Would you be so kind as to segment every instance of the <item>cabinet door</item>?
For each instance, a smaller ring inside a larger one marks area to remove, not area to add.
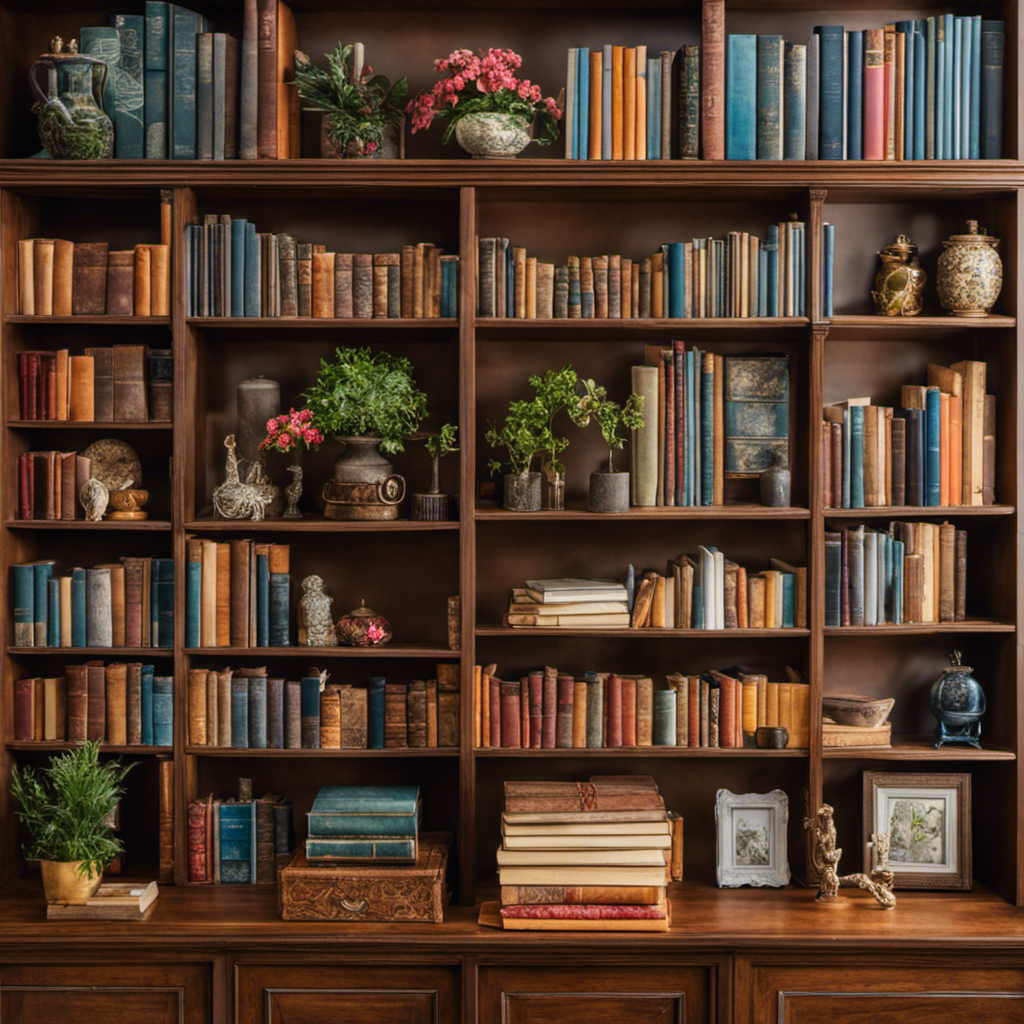
[[[479,1024],[627,1024],[710,1024],[709,1007],[713,974],[710,967],[684,966],[630,967],[590,963],[572,967],[549,968],[532,966],[481,968],[479,982]]]
[[[922,965],[920,957],[913,966],[879,965],[875,955],[859,961],[839,955],[833,963],[798,965],[753,965],[750,969],[749,1003],[741,996],[736,1018],[737,1024],[859,1024],[878,1021],[895,1024],[1016,1024],[1024,1020],[1024,969],[994,966],[990,957],[981,957],[973,967],[969,961],[937,961],[934,966]]]
[[[424,1024],[458,1024],[458,972],[453,968],[396,964],[386,967],[340,962],[321,964],[315,967],[281,964],[236,964],[236,1024]]]
[[[102,963],[65,964],[21,964],[0,966],[0,1019],[6,1024],[109,1024],[114,1021],[129,1021],[133,1024],[208,1024],[211,1019],[210,997],[211,971],[207,964],[177,964],[127,965],[112,958]]]

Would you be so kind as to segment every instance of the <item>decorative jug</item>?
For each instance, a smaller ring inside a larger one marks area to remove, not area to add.
[[[334,462],[333,477],[324,484],[325,518],[336,520],[392,520],[398,518],[399,505],[405,495],[405,478],[393,472],[393,465],[379,452],[380,437],[337,437],[345,446],[342,455]]]
[[[968,233],[953,236],[943,242],[944,250],[938,260],[936,285],[940,301],[944,309],[956,316],[969,317],[985,317],[994,305],[1001,291],[1003,276],[1002,262],[997,250],[1000,239],[988,235],[976,220],[967,220]]]
[[[980,684],[972,675],[972,668],[961,665],[961,653],[955,650],[950,658],[951,665],[942,672],[938,680],[933,684],[930,695],[931,710],[937,720],[935,748],[939,748],[945,743],[961,743],[980,749],[980,720],[986,709],[986,697]]]
[[[888,316],[913,316],[919,314],[923,307],[923,298],[926,273],[920,266],[917,257],[917,248],[906,235],[900,234],[895,241],[878,252],[882,265],[876,277],[875,288],[872,292],[876,313]]]
[[[52,53],[41,55],[30,68],[30,83],[38,99],[31,110],[37,115],[39,139],[52,157],[58,159],[110,159],[113,154],[114,129],[112,121],[102,109],[102,100],[109,69],[104,61],[78,53],[76,40],[70,40],[66,49],[60,36],[51,41]],[[47,89],[45,94],[39,84],[36,70],[39,66],[47,69]]]

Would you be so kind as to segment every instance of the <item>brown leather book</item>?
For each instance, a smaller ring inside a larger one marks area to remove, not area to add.
[[[14,681],[13,722],[13,739],[20,741],[34,740],[35,701],[36,697],[35,678],[25,678]]]
[[[85,349],[85,355],[93,358],[93,375],[94,416],[97,422],[111,422],[113,418],[113,362],[112,347],[92,347]]]
[[[555,743],[558,748],[571,748],[573,744],[573,728],[575,685],[573,675],[558,673],[556,684],[556,732]]]
[[[297,243],[296,250],[297,316],[302,317],[312,317],[312,259],[313,251],[311,243]]]
[[[996,464],[996,396],[992,394],[985,394],[984,399],[983,458],[982,487],[982,503],[987,506],[995,503]]]
[[[353,253],[336,253],[335,257],[334,270],[334,317],[339,318],[350,318],[353,314]]]
[[[438,744],[438,685],[436,679],[426,680],[426,746],[436,748]]]
[[[215,541],[206,539],[196,539],[201,546],[202,556],[200,611],[200,647],[214,647],[218,645],[217,634],[217,545]]]
[[[385,731],[384,744],[386,748],[403,748],[408,745],[407,728],[407,685],[398,683],[385,683]]]
[[[389,299],[388,278],[388,268],[394,266],[399,267],[401,258],[400,253],[380,253],[373,256],[373,294],[372,301],[374,318],[383,318],[388,316]]]
[[[72,520],[76,518],[79,504],[75,487],[76,475],[76,452],[58,453],[61,484],[60,491],[61,495],[60,518],[64,520]]]
[[[440,317],[441,287],[441,249],[434,245],[428,245],[425,256],[427,273],[427,279],[429,286],[425,300],[425,316]]]
[[[573,704],[573,721],[572,748],[586,748],[587,687],[587,682],[577,679],[574,683]]]
[[[522,733],[521,722],[521,682],[516,680],[500,680],[497,685],[498,691],[499,715],[498,714],[499,728],[498,745],[504,748],[520,748]],[[494,720],[493,708],[492,707],[492,724]]]
[[[232,747],[231,726],[231,708],[232,674],[231,669],[224,669],[216,673],[218,735],[216,744],[221,747]]]
[[[337,686],[327,686],[320,695],[320,749],[336,749],[341,747],[341,713],[339,689]]]
[[[232,546],[230,542],[216,544],[216,646],[232,647],[232,608],[231,604],[233,571]],[[245,578],[247,591],[248,570],[246,569]]]
[[[725,153],[725,0],[703,0],[701,44],[701,124],[702,158],[708,160],[724,160]]]
[[[664,900],[664,888],[655,886],[580,886],[558,885],[544,886],[522,885],[506,885],[499,887],[502,904],[506,906],[527,905],[570,905],[591,904],[614,905],[656,905]]]
[[[443,663],[436,666],[438,689],[438,747],[458,747],[460,743],[460,688],[459,665]]]
[[[209,670],[202,668],[190,668],[188,676],[187,703],[188,727],[188,743],[193,746],[208,745],[207,718],[208,700],[207,685]]]
[[[127,668],[127,691],[126,706],[127,712],[126,739],[127,745],[141,745],[141,677],[142,667],[141,663],[128,663]]]
[[[69,421],[88,422],[96,421],[94,396],[95,392],[94,374],[95,366],[93,357],[88,355],[74,355],[69,357],[68,364],[69,385],[68,390],[68,417]]]
[[[259,158],[287,158],[291,153],[292,104],[285,84],[292,81],[294,74],[294,54],[296,39],[294,15],[281,0],[258,0],[257,73],[257,151]]]
[[[623,747],[623,680],[619,675],[612,673],[607,677],[604,704],[607,716],[607,732],[605,746],[610,747]]]
[[[174,837],[173,760],[167,756],[157,759],[158,773],[159,812],[159,882],[170,883],[174,881]]]
[[[939,528],[939,557],[938,578],[939,600],[939,622],[950,622],[955,620],[955,544],[956,530],[952,524],[944,521]]]
[[[106,305],[106,315],[129,316],[134,314],[134,283],[135,275],[133,250],[110,250],[108,254]]]
[[[100,565],[96,568],[107,568],[110,572],[111,600],[112,643],[114,647],[133,646],[126,643],[127,636],[126,621],[126,576],[124,564],[119,562]]]
[[[65,665],[65,674],[67,682],[67,737],[70,742],[84,742],[88,736],[88,688],[87,669],[85,664]]]
[[[538,261],[536,265],[536,307],[535,314],[537,319],[551,319],[554,315],[554,264]]]
[[[206,709],[205,720],[207,745],[213,746],[217,745],[219,732],[218,699],[218,676],[215,670],[202,670],[206,673],[203,686],[206,702]]]
[[[594,317],[599,318],[608,318],[608,279],[609,259],[607,255],[592,256],[592,264],[594,283]]]
[[[65,677],[55,677],[43,679],[44,709],[44,722],[43,739],[48,740],[58,740],[62,741],[66,739],[66,722],[67,690]]]
[[[427,702],[426,685],[423,680],[415,680],[409,684],[407,694],[407,745],[411,748],[422,748],[427,746]]]
[[[426,316],[424,305],[424,285],[426,272],[425,267],[425,243],[419,243],[414,247],[413,260],[412,301],[412,317],[421,318]]]
[[[624,777],[631,781],[618,781],[617,777],[600,778],[595,776],[588,782],[554,782],[508,781],[504,783],[504,813],[573,812],[598,813],[604,811],[664,811],[664,802],[656,787],[644,782],[644,776]]]
[[[102,661],[90,661],[86,663],[87,697],[87,721],[86,738],[91,741],[104,739],[106,727],[106,688],[105,671]]]
[[[341,719],[340,724],[340,746],[344,748],[365,749],[367,745],[367,689],[349,686],[339,690]]]
[[[500,747],[502,738],[501,707],[501,681],[496,674],[490,673],[485,697],[489,710],[488,720],[490,733],[489,744],[492,747]],[[554,711],[551,715],[552,723],[554,720]]]
[[[34,273],[34,239],[24,239],[18,241],[18,310],[19,314],[28,316],[36,315]]]
[[[312,316],[318,318],[333,318],[335,314],[335,273],[336,253],[313,253],[312,258]]]
[[[135,246],[134,253],[134,316],[150,316],[152,308],[152,283],[151,250],[149,245],[140,244]]]
[[[149,419],[153,422],[170,422],[173,417],[173,383],[169,381],[149,381]]]
[[[170,316],[170,244],[155,245],[148,246],[150,254],[150,316]]]
[[[622,698],[622,747],[635,747],[637,743],[637,681],[635,677],[621,676]]]
[[[55,239],[35,238],[33,250],[33,279],[35,315],[42,316],[53,316],[53,286],[55,247]]]
[[[124,625],[125,647],[142,647],[143,625],[143,558],[125,556],[122,560],[124,567]]]
[[[146,345],[117,345],[112,348],[113,404],[113,421],[142,422],[148,421],[148,414],[146,398]]]
[[[252,544],[251,539],[238,539],[230,542],[230,646],[239,647],[250,647],[250,577],[253,565]],[[220,552],[218,550],[218,570]],[[218,603],[221,596],[218,590]]]
[[[106,743],[123,746],[127,743],[127,665],[119,663],[107,665],[105,672],[106,680]]]
[[[73,311],[73,265],[74,243],[61,239],[54,239],[52,306],[52,313],[56,316],[70,316]]]
[[[402,317],[406,318],[414,316],[414,272],[416,245],[403,245],[400,254],[400,276],[401,288],[400,311]]]
[[[141,592],[141,622],[142,646],[147,647],[151,645],[152,623],[151,607],[152,587],[152,558],[145,557],[140,559],[142,587]]]
[[[647,676],[636,679],[636,747],[650,747],[653,743],[653,680]]]
[[[372,257],[368,254],[353,254],[353,284],[352,288],[353,314],[354,318],[373,318],[373,278]]]

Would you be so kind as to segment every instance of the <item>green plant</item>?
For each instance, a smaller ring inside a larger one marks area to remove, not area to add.
[[[99,763],[99,743],[91,741],[52,758],[49,766],[38,773],[29,768],[13,770],[10,790],[21,806],[17,813],[31,835],[31,841],[24,846],[25,858],[65,862],[81,861],[79,874],[100,873],[121,852],[122,846],[106,824],[106,820],[124,794],[123,781],[133,765],[122,766],[117,760]]]
[[[593,420],[597,425],[609,449],[608,472],[616,472],[613,465],[613,450],[621,449],[626,440],[618,435],[619,424],[633,430],[644,427],[643,396],[633,393],[622,407],[607,397],[607,389],[592,379],[583,379],[582,384],[584,392],[577,405],[574,420],[580,427],[586,427]]]
[[[427,412],[426,395],[415,386],[410,360],[383,353],[374,354],[368,349],[336,349],[333,361],[322,360],[317,381],[304,395],[313,417],[313,424],[324,433],[344,437],[372,437],[380,439],[380,450],[390,455],[404,450],[403,440],[416,431]]]
[[[554,447],[545,407],[535,398],[517,400],[510,403],[504,423],[499,427],[492,422],[485,435],[486,442],[494,448],[505,448],[508,456],[505,462],[490,459],[488,466],[492,472],[499,472],[506,463],[512,473],[523,477],[530,471],[533,459]]]
[[[432,461],[432,482],[431,493],[436,494],[440,493],[440,483],[439,476],[440,460],[444,455],[457,450],[457,429],[454,424],[447,423],[442,426],[438,432],[427,437],[425,444]]]
[[[560,458],[561,453],[568,447],[569,440],[553,433],[554,420],[561,410],[567,410],[571,419],[575,422],[576,410],[579,400],[577,394],[579,381],[576,373],[569,363],[560,370],[549,370],[543,376],[531,375],[527,381],[537,390],[536,398],[545,409],[548,428],[542,453],[542,470],[550,483],[555,484],[560,482],[565,472],[565,467]]]
[[[378,149],[389,126],[400,124],[409,92],[407,79],[403,77],[393,84],[384,75],[373,75],[369,66],[353,70],[353,45],[339,43],[333,52],[326,55],[328,67],[323,69],[314,64],[306,54],[296,50],[295,85],[308,110],[322,111],[326,118],[328,139],[339,155],[357,155],[368,156]]]

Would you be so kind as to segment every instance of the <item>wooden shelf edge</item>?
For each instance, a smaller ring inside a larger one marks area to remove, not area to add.
[[[799,638],[810,636],[810,630],[803,628],[735,628],[710,630],[696,629],[632,628],[588,629],[584,628],[557,628],[480,626],[475,629],[476,636],[549,636],[633,638],[651,639],[681,637],[709,639],[719,637],[737,638],[741,637],[758,638],[772,637]]]
[[[187,522],[183,528],[188,531],[203,532],[376,532],[454,532],[460,530],[460,524],[457,520],[436,522],[402,519],[386,521],[348,521],[330,520],[314,515],[306,515],[301,519],[272,518],[259,521],[239,520],[198,519]]]
[[[396,327],[406,329],[423,329],[458,328],[459,318],[427,318],[393,317],[369,318],[335,317],[188,317],[185,322],[190,326],[205,328],[254,329],[308,328],[365,329]]]
[[[289,646],[259,648],[219,647],[186,648],[182,651],[186,656],[195,657],[209,656],[214,657],[303,658],[357,658],[364,657],[387,658],[460,658],[460,652],[442,648],[401,646],[365,647],[317,647],[293,645]]]
[[[96,430],[126,430],[173,431],[172,421],[148,421],[140,422],[112,421],[108,422],[92,421],[43,420],[8,419],[5,425],[10,429]]]
[[[573,328],[592,329],[615,328],[621,329],[631,327],[648,330],[693,328],[706,329],[778,329],[808,327],[811,322],[809,317],[751,317],[673,318],[603,318],[591,317],[569,318],[520,318],[476,317],[472,324],[477,330],[502,329],[560,329]]]
[[[495,758],[537,758],[541,759],[564,758],[649,758],[683,758],[687,757],[708,758],[738,757],[743,758],[809,758],[808,748],[798,748],[778,750],[766,750],[746,748],[685,747],[667,746],[635,746],[612,748],[500,748],[480,747],[473,751],[474,757]]]
[[[174,746],[134,745],[119,745],[101,744],[99,749],[101,753],[145,756],[150,755],[160,756],[173,754]],[[70,741],[26,741],[10,740],[5,745],[8,750],[28,752],[35,751],[42,752],[71,750],[81,745]]]
[[[184,749],[187,755],[205,757],[254,758],[259,757],[282,758],[354,758],[407,757],[416,758],[457,757],[461,754],[459,748],[305,748],[298,749],[278,748],[236,748],[189,745]]]
[[[929,623],[913,623],[860,626],[824,626],[824,636],[902,635],[924,635],[946,633],[1013,633],[1017,629],[1013,623],[990,620],[969,619],[964,621]]]
[[[810,509],[800,507],[774,508],[757,505],[719,506],[671,506],[635,507],[624,513],[595,513],[582,509],[551,510],[545,509],[535,512],[517,512],[495,507],[477,507],[474,512],[474,517],[478,522],[495,521],[532,521],[577,522],[581,521],[604,522],[698,519],[761,520],[806,520],[811,518]]]
[[[5,650],[8,655],[16,657],[45,655],[77,658],[81,656],[96,657],[129,657],[138,659],[153,658],[169,659],[174,657],[176,648],[80,647],[18,647],[8,645]]]
[[[1016,510],[1014,505],[994,504],[977,506],[969,505],[947,506],[888,506],[865,508],[823,508],[822,512],[823,518],[848,519],[902,517],[916,517],[1002,516],[1013,515]]]
[[[930,735],[899,734],[893,735],[890,747],[822,747],[823,759],[834,760],[924,761],[1016,761],[1018,756],[1012,749],[1001,746],[984,747],[980,750],[968,746],[948,745],[936,750],[934,737]]]
[[[170,326],[172,322],[171,316],[131,316],[97,315],[43,316],[18,314],[5,316],[3,321],[7,324],[95,324],[107,326],[118,325],[147,326]]]
[[[992,314],[982,317],[963,317],[939,315],[904,317],[890,317],[865,314],[841,314],[815,323],[832,328],[852,328],[889,332],[894,329],[898,331],[926,328],[955,329],[1015,328],[1017,324],[1017,317],[998,314]]]
[[[97,522],[84,520],[27,520],[17,519],[4,522],[5,528],[17,530],[46,530],[57,531],[67,529],[78,531],[107,530],[127,530],[163,532],[170,532],[173,526],[169,521],[161,520],[117,521],[106,520]]]

